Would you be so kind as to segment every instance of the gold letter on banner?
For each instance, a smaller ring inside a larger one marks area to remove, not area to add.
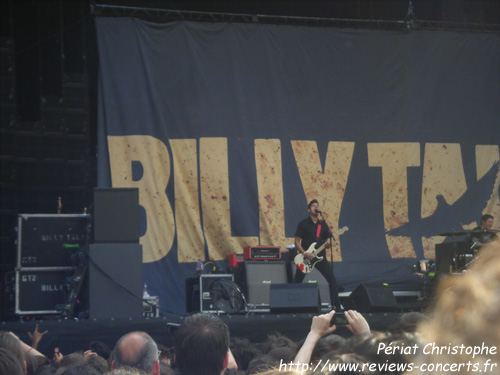
[[[322,210],[326,212],[324,215],[327,223],[332,226],[331,230],[335,238],[333,257],[334,261],[341,261],[340,245],[338,229],[339,225],[339,219],[341,206],[344,196],[353,154],[354,146],[354,142],[329,142],[326,158],[324,172],[321,165],[317,145],[315,141],[291,141],[292,147],[298,168],[303,188],[308,202],[316,197],[319,201]]]
[[[407,167],[414,166],[420,166],[420,147],[418,143],[369,143],[368,146],[369,167],[382,167],[383,193],[383,202],[384,224],[386,232],[396,228],[408,222],[408,202],[407,179]],[[386,239],[390,253],[393,258],[415,257],[415,253],[409,237],[399,236],[392,236],[386,235]]]
[[[496,145],[476,145],[476,160],[477,180],[481,179],[489,170],[494,163],[500,160],[500,156],[499,147]],[[486,206],[483,210],[482,214],[490,214],[495,218],[494,223],[494,229],[500,229],[500,207],[499,196],[500,174],[498,172],[492,194]],[[478,217],[477,225],[480,225]]]
[[[201,194],[203,221],[204,232],[207,243],[210,259],[215,260],[223,260],[227,259],[228,255],[237,252],[241,253],[244,246],[253,246],[258,245],[258,237],[233,237],[231,231],[228,165],[228,151],[226,138],[200,138],[200,174]],[[244,197],[239,197],[239,199],[244,199]]]
[[[196,139],[181,139],[177,140],[170,140],[170,144],[173,156],[174,174],[175,204],[175,215],[177,231],[177,236],[178,262],[192,262],[198,260],[205,261],[204,242],[203,232],[201,227],[199,198],[198,177],[198,166],[197,143]]]
[[[170,158],[165,144],[152,136],[108,136],[108,142],[112,183],[112,187],[132,187],[139,188],[139,201],[146,211],[147,223],[147,229],[145,235],[140,238],[140,242],[143,246],[143,262],[153,262],[165,257],[170,250],[175,236],[175,226],[172,209],[166,195],[165,191],[170,175]],[[141,163],[143,170],[143,177],[138,181],[132,181],[132,161],[137,161]]]
[[[425,146],[423,170],[421,214],[422,219],[433,215],[437,207],[437,203],[436,196],[441,194],[447,203],[451,205],[464,194],[467,188],[463,166],[461,152],[459,144],[445,144],[427,143]],[[422,236],[422,242],[425,258],[435,258],[435,245],[442,242],[445,238],[441,236],[435,236],[428,238]]]
[[[284,203],[282,177],[281,150],[281,144],[279,139],[255,139],[255,157],[257,176],[259,202],[260,232],[260,244],[268,246],[280,246],[281,248],[294,243],[294,238],[285,238]]]

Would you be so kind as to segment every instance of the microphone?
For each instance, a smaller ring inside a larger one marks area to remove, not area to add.
[[[323,214],[323,212],[319,210],[316,210],[316,213]]]

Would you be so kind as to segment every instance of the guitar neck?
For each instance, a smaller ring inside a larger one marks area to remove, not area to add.
[[[315,256],[324,249],[327,243],[327,241],[325,241],[320,247],[316,249],[312,252],[314,256]]]

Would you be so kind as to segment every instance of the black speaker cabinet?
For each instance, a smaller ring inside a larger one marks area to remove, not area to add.
[[[97,243],[138,243],[140,235],[139,214],[139,193],[137,188],[94,188],[94,241]]]
[[[271,284],[270,289],[270,309],[271,313],[319,313],[321,310],[321,304],[318,285],[317,283],[304,284],[302,283],[294,283],[290,284]]]
[[[143,292],[142,255],[142,245],[136,244],[90,244],[89,281],[90,318],[104,319],[117,318],[141,318],[143,310],[142,296]]]
[[[200,312],[200,285],[199,276],[197,277],[190,277],[185,280],[186,300],[186,313],[196,312]]]
[[[288,275],[286,266],[286,262],[280,261],[245,261],[246,287],[246,296],[248,304],[259,306],[269,306],[270,296],[270,286],[273,284],[283,284],[288,282]]]
[[[387,285],[381,284],[369,284],[371,285],[360,284],[343,303],[344,309],[353,309],[359,312],[369,313],[376,312],[383,312],[396,311],[398,307],[395,297],[391,289]]]
[[[435,275],[436,279],[441,278],[443,274],[448,274],[454,272],[456,267],[455,268],[454,258],[460,259],[460,256],[466,254],[472,254],[472,250],[470,250],[470,242],[448,242],[435,245],[436,267],[436,271]]]

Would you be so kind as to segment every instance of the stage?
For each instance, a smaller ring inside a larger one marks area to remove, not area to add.
[[[30,341],[27,332],[32,332],[38,322],[40,331],[49,330],[43,338],[38,349],[44,354],[51,357],[55,347],[59,347],[63,355],[79,350],[86,350],[91,341],[103,341],[112,348],[119,337],[128,332],[139,330],[147,332],[158,342],[167,346],[172,346],[175,327],[182,322],[184,316],[173,315],[156,318],[124,319],[73,319],[63,320],[53,316],[40,320],[23,320],[0,322],[0,329],[6,331],[12,331],[29,345]],[[268,312],[251,312],[234,314],[218,314],[227,324],[233,337],[245,337],[255,343],[264,341],[268,332],[277,331],[296,341],[303,339],[308,333],[314,313],[300,313],[272,314]],[[408,311],[425,311],[428,304],[417,300],[403,301],[398,297],[399,311],[383,313],[363,313],[373,331],[383,331],[402,313]],[[343,336],[350,337],[350,332],[344,327],[339,327],[337,333]],[[322,313],[328,311],[323,307]]]

